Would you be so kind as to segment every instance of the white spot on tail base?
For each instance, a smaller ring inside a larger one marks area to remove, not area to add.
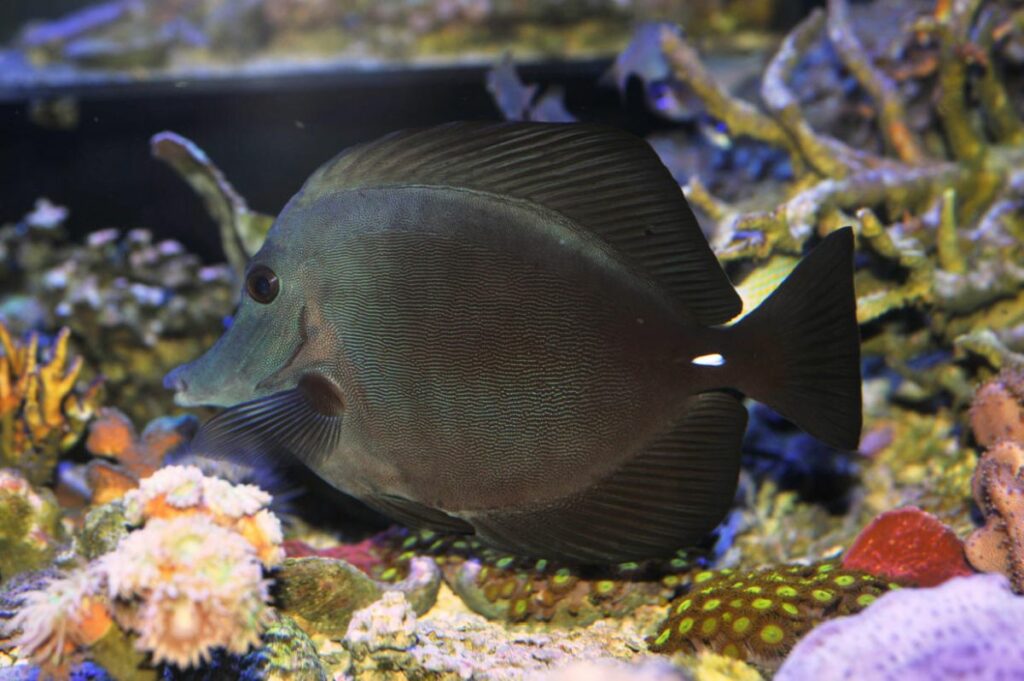
[[[711,353],[696,357],[691,360],[691,364],[702,366],[714,366],[716,367],[725,365],[725,359],[720,353]]]

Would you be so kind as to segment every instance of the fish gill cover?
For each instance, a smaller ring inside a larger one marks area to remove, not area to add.
[[[694,26],[647,25],[624,52],[609,79],[628,92],[638,84],[652,111],[673,124],[648,140],[687,197],[746,310],[755,309],[829,234],[850,225],[855,236],[854,285],[863,361],[864,428],[857,453],[836,452],[759,406],[752,407],[736,495],[719,494],[725,519],[708,537],[662,556],[589,566],[485,545],[473,537],[397,525],[378,533],[361,521],[329,523],[301,498],[287,503],[242,483],[263,473],[187,454],[185,444],[199,427],[195,416],[178,416],[160,382],[166,370],[201,353],[222,330],[250,258],[261,245],[269,220],[253,211],[196,145],[171,133],[154,137],[154,153],[184,175],[217,219],[232,266],[206,267],[176,242],[155,242],[146,231],[101,231],[79,244],[61,234],[69,211],[44,200],[26,217],[0,229],[4,363],[0,383],[0,560],[1,674],[98,675],[97,663],[113,678],[327,678],[341,674],[355,678],[526,678],[605,673],[611,678],[823,678],[825,671],[881,670],[891,678],[943,678],[969,667],[975,679],[1019,672],[1016,638],[1024,577],[1022,388],[1024,307],[1021,89],[1024,31],[1020,7],[1001,2],[856,3],[832,0],[785,37],[758,78],[722,78],[714,55],[701,58]],[[587,119],[553,91],[522,82],[506,59],[488,83],[506,115],[533,121]],[[440,518],[393,501],[380,507],[411,522]],[[575,672],[568,665],[585,656],[619,660]],[[1004,649],[1005,655],[953,655],[954,651]]]

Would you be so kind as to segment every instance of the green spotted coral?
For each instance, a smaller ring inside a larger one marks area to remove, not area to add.
[[[776,666],[802,636],[819,623],[833,617],[855,613],[870,605],[879,595],[899,586],[864,572],[845,570],[832,561],[805,566],[793,566],[752,571],[736,571],[729,568],[694,574],[691,590],[671,603],[668,617],[648,643],[653,651],[694,653],[709,651],[768,667]]]
[[[375,549],[382,561],[370,574],[387,583],[404,578],[409,560],[416,555],[431,555],[441,568],[445,581],[470,609],[490,619],[515,622],[540,621],[562,626],[585,625],[606,617],[620,617],[643,605],[664,605],[677,595],[685,584],[696,558],[682,551],[666,560],[623,563],[605,567],[585,567],[512,556],[484,546],[471,538],[446,536],[429,531],[394,528],[375,539]]]

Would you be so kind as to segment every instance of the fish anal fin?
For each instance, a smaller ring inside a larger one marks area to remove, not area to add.
[[[468,516],[481,539],[497,547],[519,554],[584,563],[607,563],[663,557],[700,540],[722,520],[733,500],[738,479],[740,448],[748,414],[737,397],[726,392],[707,392],[692,397],[685,415],[676,426],[649,444],[639,455],[586,490],[542,508]]]
[[[401,131],[369,143],[353,147],[320,168],[307,182],[296,200],[301,205],[347,189],[408,185],[439,186],[469,189],[531,202],[557,213],[603,240],[663,287],[680,307],[706,326],[724,323],[740,312],[742,302],[712,252],[680,188],[651,146],[641,139],[613,128],[587,124],[511,123],[475,123],[463,122],[416,130]]]
[[[409,527],[427,529],[449,534],[472,534],[474,530],[472,526],[465,522],[442,511],[399,496],[381,494],[362,497],[363,501],[368,505],[400,523]]]

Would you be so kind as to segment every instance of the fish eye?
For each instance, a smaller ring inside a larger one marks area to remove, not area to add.
[[[280,288],[278,277],[270,268],[264,265],[255,265],[246,276],[246,289],[251,298],[262,304],[268,304],[276,298]]]

